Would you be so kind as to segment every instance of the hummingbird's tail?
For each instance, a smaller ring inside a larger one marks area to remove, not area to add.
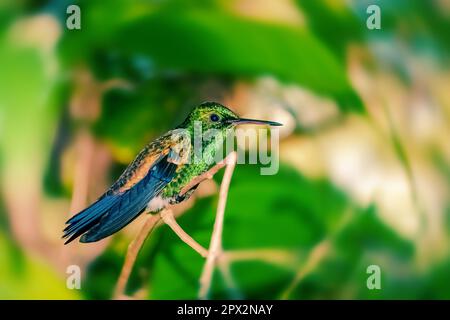
[[[89,230],[100,221],[100,220],[118,201],[120,197],[113,195],[105,195],[90,206],[71,218],[65,223],[69,225],[64,229],[64,233],[63,238],[71,237],[65,242],[66,245],[81,235]]]
[[[65,243],[69,243],[81,235],[80,242],[95,242],[113,234],[127,225],[142,213],[146,208],[149,202],[162,191],[163,187],[172,179],[178,166],[168,161],[167,160],[167,155],[160,159],[149,171],[144,178],[131,188],[121,193],[107,193],[90,206],[73,217],[66,222],[68,225],[64,230],[63,238],[71,237]]]

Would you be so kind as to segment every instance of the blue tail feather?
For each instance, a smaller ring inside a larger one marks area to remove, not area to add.
[[[134,186],[121,194],[108,194],[102,197],[89,207],[76,215],[67,221],[68,225],[64,230],[63,238],[70,237],[65,243],[67,244],[82,235],[80,242],[92,242],[100,240],[116,232],[121,229],[132,221],[144,211],[151,199],[158,195],[167,184],[174,176],[177,166],[172,163],[167,161],[167,156],[164,156],[151,168],[145,177]]]

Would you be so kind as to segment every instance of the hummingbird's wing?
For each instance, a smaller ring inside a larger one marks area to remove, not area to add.
[[[93,204],[67,221],[68,226],[65,228],[63,238],[71,237],[65,243],[70,242],[82,235],[80,242],[92,242],[100,240],[116,232],[128,224],[144,211],[151,199],[158,195],[167,184],[172,180],[178,167],[177,160],[179,156],[174,150],[178,144],[172,139],[163,136],[147,146],[130,165],[111,188]]]

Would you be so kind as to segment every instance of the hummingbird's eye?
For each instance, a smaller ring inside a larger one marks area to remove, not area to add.
[[[215,122],[219,121],[220,118],[219,115],[218,115],[214,113],[210,115],[210,120],[213,122]]]

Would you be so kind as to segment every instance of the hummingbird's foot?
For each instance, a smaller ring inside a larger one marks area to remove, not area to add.
[[[175,199],[170,201],[170,204],[177,204],[185,200],[189,199],[194,192],[196,190],[199,185],[200,184],[197,184],[183,194],[181,196],[180,194],[175,197]]]

